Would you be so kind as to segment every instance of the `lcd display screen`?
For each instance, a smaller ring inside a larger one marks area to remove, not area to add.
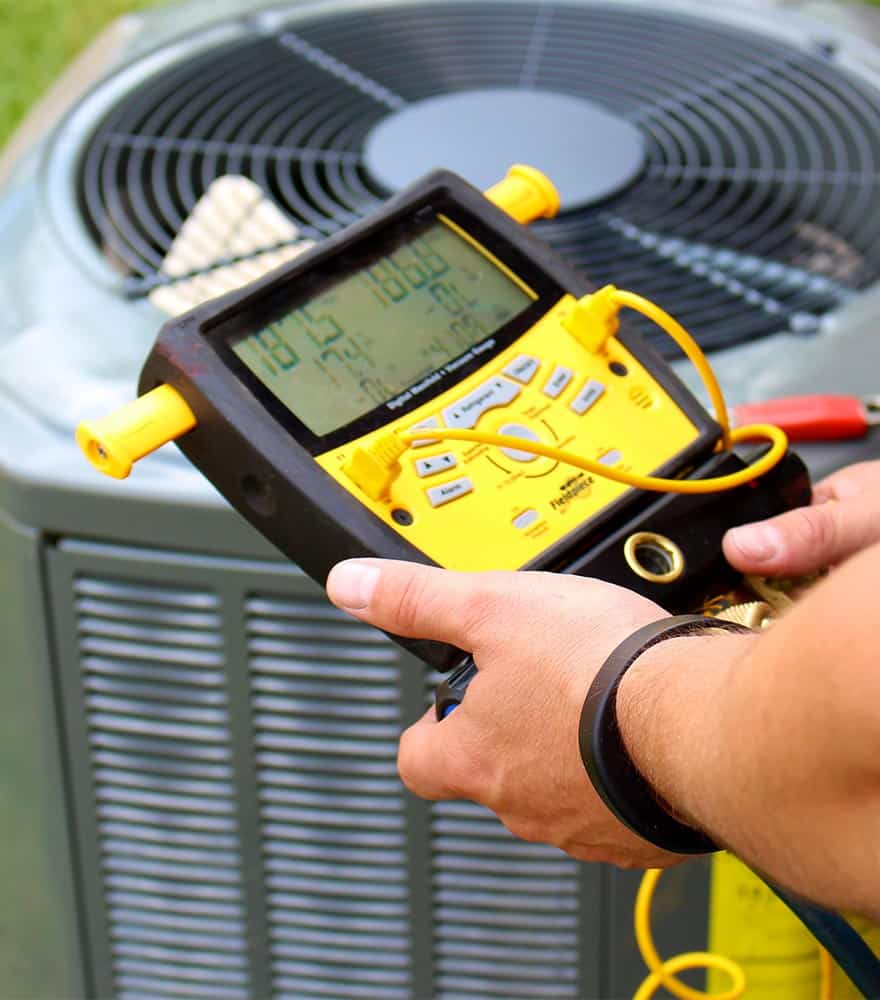
[[[231,345],[235,354],[281,403],[315,434],[322,436],[348,424],[402,393],[490,336],[531,305],[537,295],[450,220],[440,220],[364,268],[344,278],[281,319]]]

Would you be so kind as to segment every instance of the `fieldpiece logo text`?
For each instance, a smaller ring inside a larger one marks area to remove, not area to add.
[[[564,506],[581,495],[589,492],[594,481],[593,477],[587,476],[583,473],[579,473],[565,481],[560,487],[560,496],[553,498],[550,502],[551,508],[558,509]]]

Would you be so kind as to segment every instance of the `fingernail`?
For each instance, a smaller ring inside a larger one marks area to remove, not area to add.
[[[350,610],[364,610],[369,605],[379,578],[379,567],[356,560],[349,560],[338,564],[332,569],[327,581],[327,591],[330,598],[337,606]]]
[[[759,562],[767,562],[778,556],[781,550],[781,541],[778,529],[765,525],[749,525],[732,529],[729,533],[730,540],[746,558]]]

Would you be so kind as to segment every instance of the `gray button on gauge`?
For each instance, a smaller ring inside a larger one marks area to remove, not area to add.
[[[543,393],[550,398],[555,399],[562,393],[572,380],[574,371],[570,368],[561,365],[556,367],[543,388]]]
[[[502,426],[499,430],[499,434],[517,437],[527,440],[538,442],[540,441],[539,435],[530,428],[523,425],[513,423]],[[540,457],[533,453],[510,448],[501,448],[502,453],[509,458],[518,462],[530,462]]]
[[[582,415],[594,405],[605,392],[605,386],[600,382],[593,380],[589,380],[570,403],[570,408],[577,414]]]
[[[521,383],[526,384],[534,377],[540,365],[539,360],[535,357],[523,354],[517,357],[503,368],[503,372]]]
[[[412,426],[409,430],[415,430],[423,428],[440,427],[439,419],[435,416],[426,419]],[[438,442],[438,439],[425,438],[411,441],[410,446],[414,448],[424,447]]]
[[[467,477],[463,477],[427,489],[426,493],[431,506],[436,508],[459,498],[473,491],[473,482]]]
[[[416,459],[415,466],[418,477],[425,478],[457,467],[457,460],[454,454],[450,452],[427,458]]]
[[[448,427],[468,429],[473,428],[484,413],[493,408],[506,405],[515,399],[522,390],[517,384],[499,376],[495,376],[471,392],[443,411],[443,419]]]
[[[514,527],[520,530],[524,530],[537,521],[540,515],[536,509],[527,509],[512,519],[512,523]]]

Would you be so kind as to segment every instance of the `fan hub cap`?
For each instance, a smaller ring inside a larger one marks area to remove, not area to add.
[[[365,163],[374,180],[390,192],[399,190],[434,168],[446,167],[484,190],[504,176],[511,163],[526,163],[543,171],[554,183],[560,193],[562,212],[580,209],[603,200],[625,188],[640,175],[645,161],[645,147],[641,133],[634,125],[592,101],[554,92],[511,88],[507,89],[478,89],[437,96],[407,105],[384,118],[369,134],[365,148]]]

